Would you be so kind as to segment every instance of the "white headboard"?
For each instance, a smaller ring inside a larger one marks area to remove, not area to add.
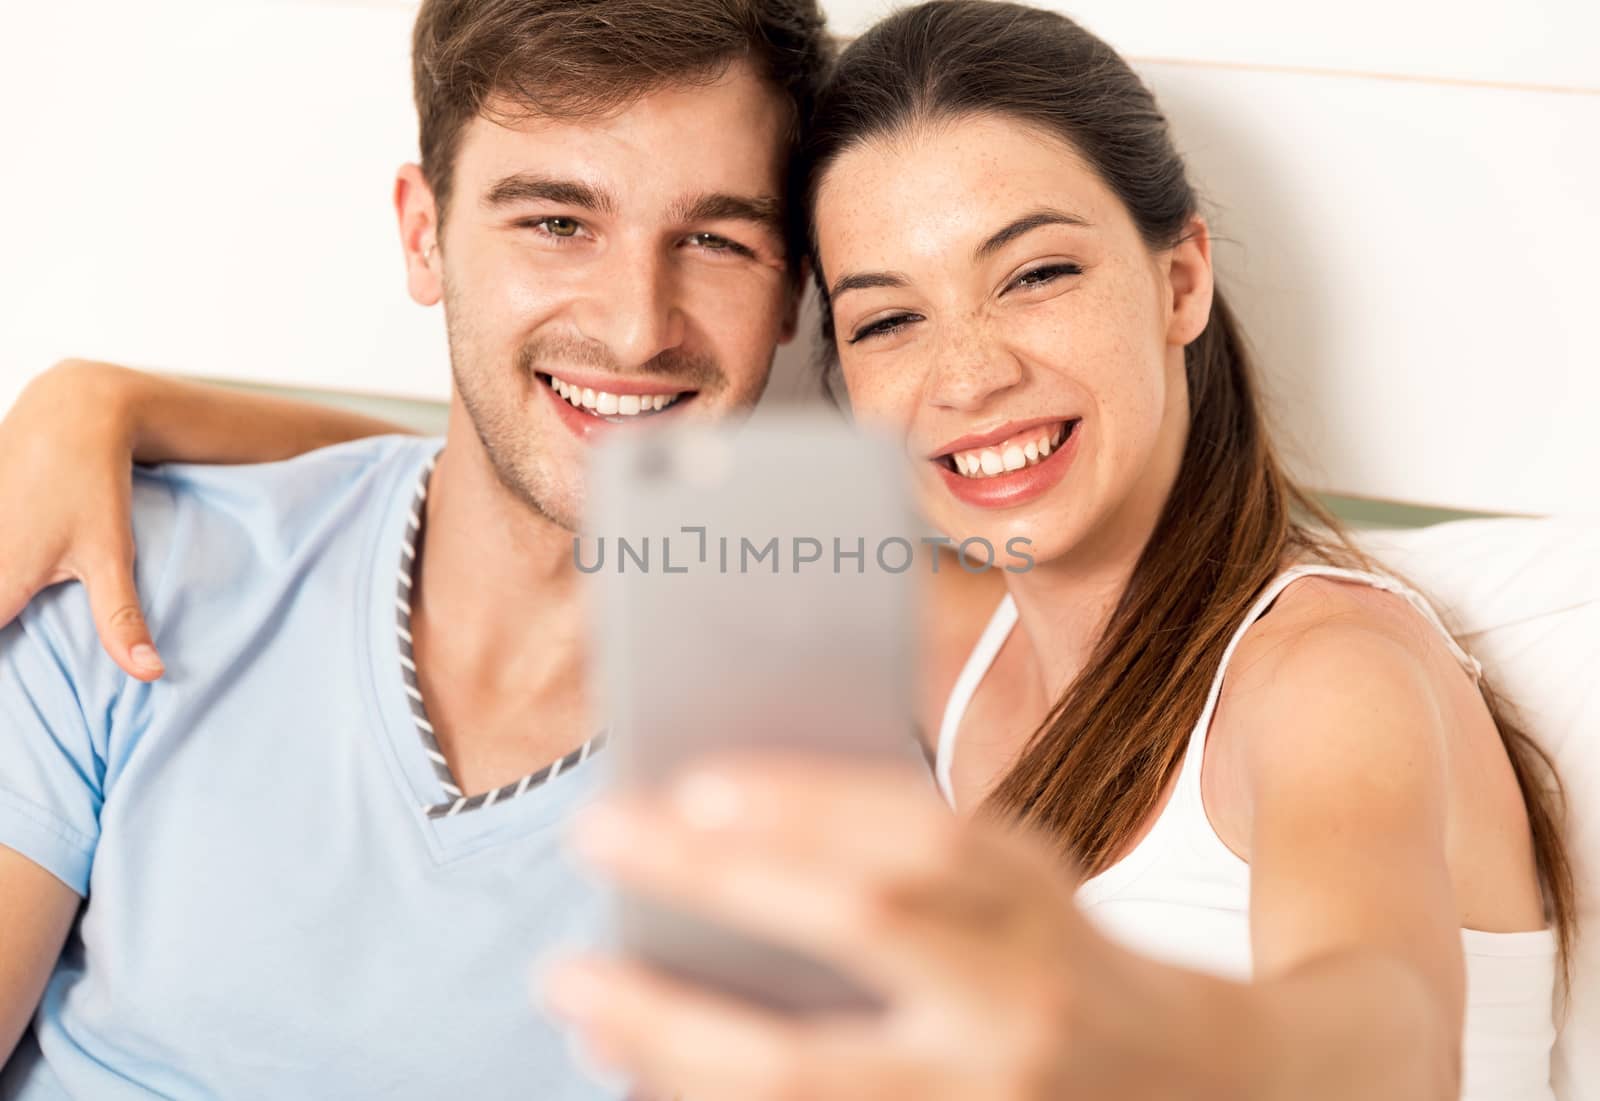
[[[1085,0],[1067,9],[1134,59],[1165,105],[1210,205],[1224,284],[1253,338],[1280,434],[1297,471],[1316,487],[1345,494],[1492,511],[1541,512],[1599,508],[1600,364],[1593,337],[1600,298],[1600,7],[1589,0],[1415,4],[1354,0],[1335,9],[1252,0]],[[407,55],[413,4],[400,0],[58,0],[10,17],[15,47],[0,76],[8,156],[0,196],[13,221],[0,280],[0,409],[29,375],[68,353],[285,385],[437,398],[448,392],[441,318],[405,298],[388,198],[393,169],[416,150]],[[807,390],[808,349],[783,354],[775,396]],[[833,0],[839,30],[857,32],[886,6]]]

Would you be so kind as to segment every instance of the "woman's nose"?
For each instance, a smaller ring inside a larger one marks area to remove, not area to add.
[[[993,397],[1019,384],[1023,377],[1022,364],[996,333],[983,324],[974,324],[968,328],[949,334],[941,343],[928,383],[928,399],[937,406],[967,411],[979,409]]]

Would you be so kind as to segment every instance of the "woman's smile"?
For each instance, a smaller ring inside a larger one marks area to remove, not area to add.
[[[1064,478],[1076,454],[1081,433],[1082,417],[1006,426],[982,436],[964,437],[936,453],[930,460],[946,489],[962,503],[984,508],[1005,508],[1027,503],[1043,495]]]

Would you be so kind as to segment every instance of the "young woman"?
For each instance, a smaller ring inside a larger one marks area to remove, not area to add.
[[[1545,1098],[1560,952],[1573,935],[1573,894],[1545,764],[1422,597],[1366,560],[1284,475],[1265,434],[1241,337],[1214,281],[1206,226],[1156,103],[1121,57],[1065,17],[1011,4],[940,0],[893,15],[847,49],[816,116],[807,196],[826,333],[857,413],[900,432],[926,515],[951,538],[1031,539],[1036,569],[978,580],[946,570],[926,727],[936,734],[938,780],[956,816],[900,777],[792,762],[784,768],[739,761],[686,778],[667,798],[597,808],[579,839],[611,875],[852,969],[885,994],[884,1015],[796,1022],[735,1005],[624,963],[590,959],[557,972],[550,993],[599,1054],[653,1089],[694,1098]],[[2,614],[55,575],[88,580],[107,624],[138,605],[124,582],[125,528],[64,507],[45,521]],[[126,458],[78,474],[67,497],[115,501]],[[135,450],[237,459],[225,436],[197,425],[188,439]],[[165,399],[205,416],[240,416],[246,401],[175,387]],[[59,450],[8,470],[11,512]],[[342,421],[309,421],[284,450],[344,433]],[[142,631],[132,610],[109,644],[138,673],[128,646]],[[80,387],[111,377],[122,394],[165,385],[80,369]],[[73,415],[32,408],[33,423],[65,427]]]

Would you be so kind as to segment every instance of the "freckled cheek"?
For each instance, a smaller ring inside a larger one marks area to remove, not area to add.
[[[1107,341],[1103,349],[1097,379],[1093,382],[1097,414],[1103,426],[1102,436],[1106,460],[1115,468],[1137,468],[1146,454],[1156,446],[1163,424],[1165,383],[1158,355],[1124,331]]]
[[[1040,402],[1058,400],[1078,408],[1094,421],[1095,448],[1103,462],[1120,467],[1119,456],[1139,454],[1152,446],[1162,423],[1165,392],[1160,350],[1141,338],[1147,327],[1139,311],[1139,288],[1107,283],[1099,293],[1063,296],[1055,310],[1041,311],[1031,320],[1014,319],[1008,335],[1013,347],[1031,362],[1038,377]]]

